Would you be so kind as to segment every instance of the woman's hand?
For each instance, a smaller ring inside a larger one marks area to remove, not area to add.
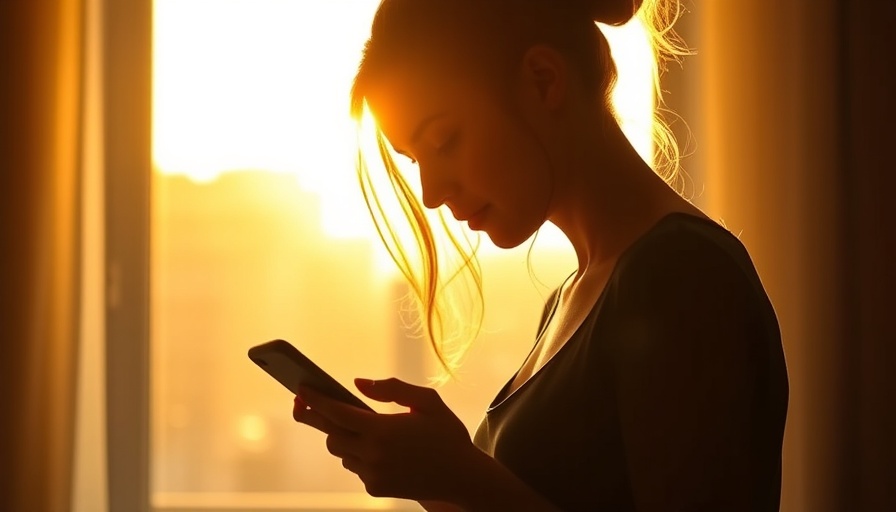
[[[364,395],[377,401],[397,403],[408,408],[407,412],[395,414],[379,414],[357,408],[332,399],[310,389],[301,389],[295,401],[294,418],[325,433],[327,447],[330,453],[341,459],[345,468],[359,476],[370,496],[453,502],[465,475],[465,465],[483,455],[472,443],[464,425],[448,408],[434,389],[412,385],[393,378],[379,381],[356,379],[355,384]]]

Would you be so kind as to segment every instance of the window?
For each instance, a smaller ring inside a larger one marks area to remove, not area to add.
[[[151,210],[151,327],[150,498],[156,510],[199,510],[232,507],[248,509],[345,510],[415,509],[412,503],[369,498],[356,478],[327,453],[320,433],[292,422],[290,394],[253,365],[246,356],[249,346],[275,338],[288,339],[344,384],[357,376],[379,378],[393,376],[424,385],[437,369],[426,342],[408,336],[396,311],[404,283],[379,245],[355,181],[352,147],[353,127],[347,113],[349,87],[378,0],[154,0],[153,172]],[[458,381],[441,388],[442,396],[472,432],[491,398],[518,367],[530,347],[544,296],[575,267],[574,254],[549,225],[540,235],[531,262],[537,280],[529,277],[526,245],[510,252],[486,248],[482,253],[486,300],[485,324]],[[644,106],[651,83],[636,66],[650,56],[648,46],[625,43],[641,57],[620,59],[620,90],[638,95],[630,104]],[[649,154],[650,112],[619,108],[642,154]],[[644,41],[636,24],[611,31],[611,41],[621,37]],[[642,88],[623,85],[630,79]]]

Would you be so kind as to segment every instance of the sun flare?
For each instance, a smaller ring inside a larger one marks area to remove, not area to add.
[[[253,170],[293,174],[302,188],[320,196],[324,232],[333,237],[377,238],[370,222],[357,222],[368,215],[355,179],[356,124],[348,115],[349,90],[378,0],[303,1],[281,0],[155,0],[154,5],[153,160],[158,173],[185,175],[198,182],[210,182],[225,172]],[[637,19],[622,27],[601,27],[609,39],[620,72],[614,99],[624,130],[644,159],[651,159],[652,94],[651,51],[644,28]],[[546,229],[540,236],[543,243],[561,236]]]

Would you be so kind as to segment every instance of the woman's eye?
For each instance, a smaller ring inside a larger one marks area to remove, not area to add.
[[[446,154],[452,150],[456,143],[457,139],[457,132],[455,132],[443,140],[443,142],[436,147],[437,152],[442,155]]]

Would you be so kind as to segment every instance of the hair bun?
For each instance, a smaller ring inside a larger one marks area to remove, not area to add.
[[[576,0],[588,13],[594,21],[610,25],[620,25],[624,24],[633,18],[642,4],[644,0]]]

